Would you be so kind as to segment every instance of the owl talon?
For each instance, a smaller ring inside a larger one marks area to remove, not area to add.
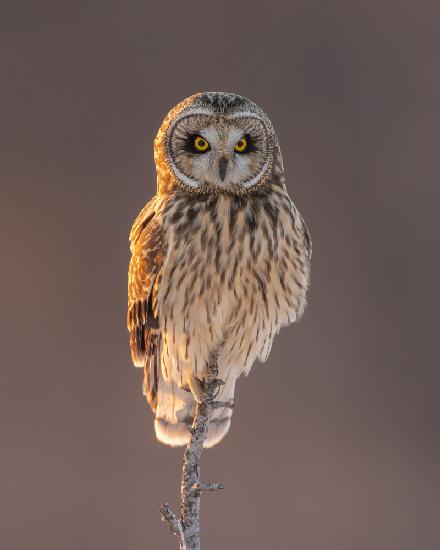
[[[189,384],[190,390],[192,393],[195,399],[198,403],[202,403],[204,398],[204,383],[194,376],[189,377]]]
[[[212,381],[212,390],[213,394],[210,400],[213,401],[217,398],[221,391],[221,387],[225,385],[224,381],[220,379],[216,379]]]

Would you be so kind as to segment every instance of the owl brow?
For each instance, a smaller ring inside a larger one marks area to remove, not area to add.
[[[262,123],[263,123],[263,121],[259,116],[254,113],[250,111],[240,111],[230,115],[227,117],[228,119],[247,118],[252,118],[256,119]]]
[[[231,122],[235,121],[236,125],[239,121],[243,121],[244,125],[247,130],[244,133],[252,134],[253,137],[258,139],[262,135],[266,134],[265,126],[263,120],[257,116],[253,115],[252,113],[246,112],[240,112],[233,115],[227,118]]]
[[[192,114],[199,115],[197,114],[204,115],[208,115],[212,116],[213,114],[212,110],[204,108],[193,108],[195,109],[190,109],[187,111],[187,115],[194,115]]]
[[[181,115],[171,122],[166,132],[169,138],[181,124],[181,123],[186,124],[191,124],[191,119],[196,116],[212,116],[212,112],[206,109],[199,108],[201,109],[196,109],[188,111],[184,111]]]

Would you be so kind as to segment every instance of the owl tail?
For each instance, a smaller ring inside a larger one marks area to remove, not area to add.
[[[195,409],[195,401],[192,393],[179,387],[172,381],[166,383],[161,376],[159,383],[157,398],[156,416],[154,424],[157,439],[162,443],[172,446],[182,446],[188,444],[190,437],[189,429],[193,420]],[[221,441],[228,431],[231,423],[232,409],[228,408],[217,408],[214,412],[210,423],[207,440],[204,446],[206,448],[212,447]],[[230,376],[217,396],[217,400],[226,401],[234,397],[236,379]]]

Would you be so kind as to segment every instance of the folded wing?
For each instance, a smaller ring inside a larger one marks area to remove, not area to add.
[[[140,213],[134,223],[130,235],[130,245],[132,256],[130,261],[128,277],[128,304],[127,323],[130,336],[130,349],[133,362],[137,367],[143,367],[145,372],[145,392],[151,408],[155,411],[157,404],[157,396],[159,380],[161,338],[159,328],[159,317],[157,309],[157,296],[166,247],[158,201],[155,196]]]

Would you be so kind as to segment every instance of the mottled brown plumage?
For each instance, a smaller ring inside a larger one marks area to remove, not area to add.
[[[132,256],[129,269],[128,323],[131,353],[135,365],[145,369],[145,391],[149,403],[156,415],[155,426],[158,439],[172,445],[185,444],[188,439],[187,427],[191,420],[208,359],[215,353],[218,358],[219,376],[224,382],[219,399],[226,400],[234,396],[235,382],[242,372],[247,374],[256,359],[266,360],[274,337],[282,327],[298,319],[304,311],[310,269],[311,241],[303,219],[287,194],[278,140],[269,119],[255,104],[235,94],[206,93],[192,96],[174,108],[166,118],[155,139],[155,157],[158,179],[157,194],[143,209],[134,223],[130,236]],[[207,444],[214,445],[227,433],[232,409],[218,409],[213,417]],[[209,156],[185,149],[195,132],[211,142]],[[240,135],[245,135],[252,144],[247,156],[234,153],[233,145]],[[218,176],[221,161],[228,169]]]

